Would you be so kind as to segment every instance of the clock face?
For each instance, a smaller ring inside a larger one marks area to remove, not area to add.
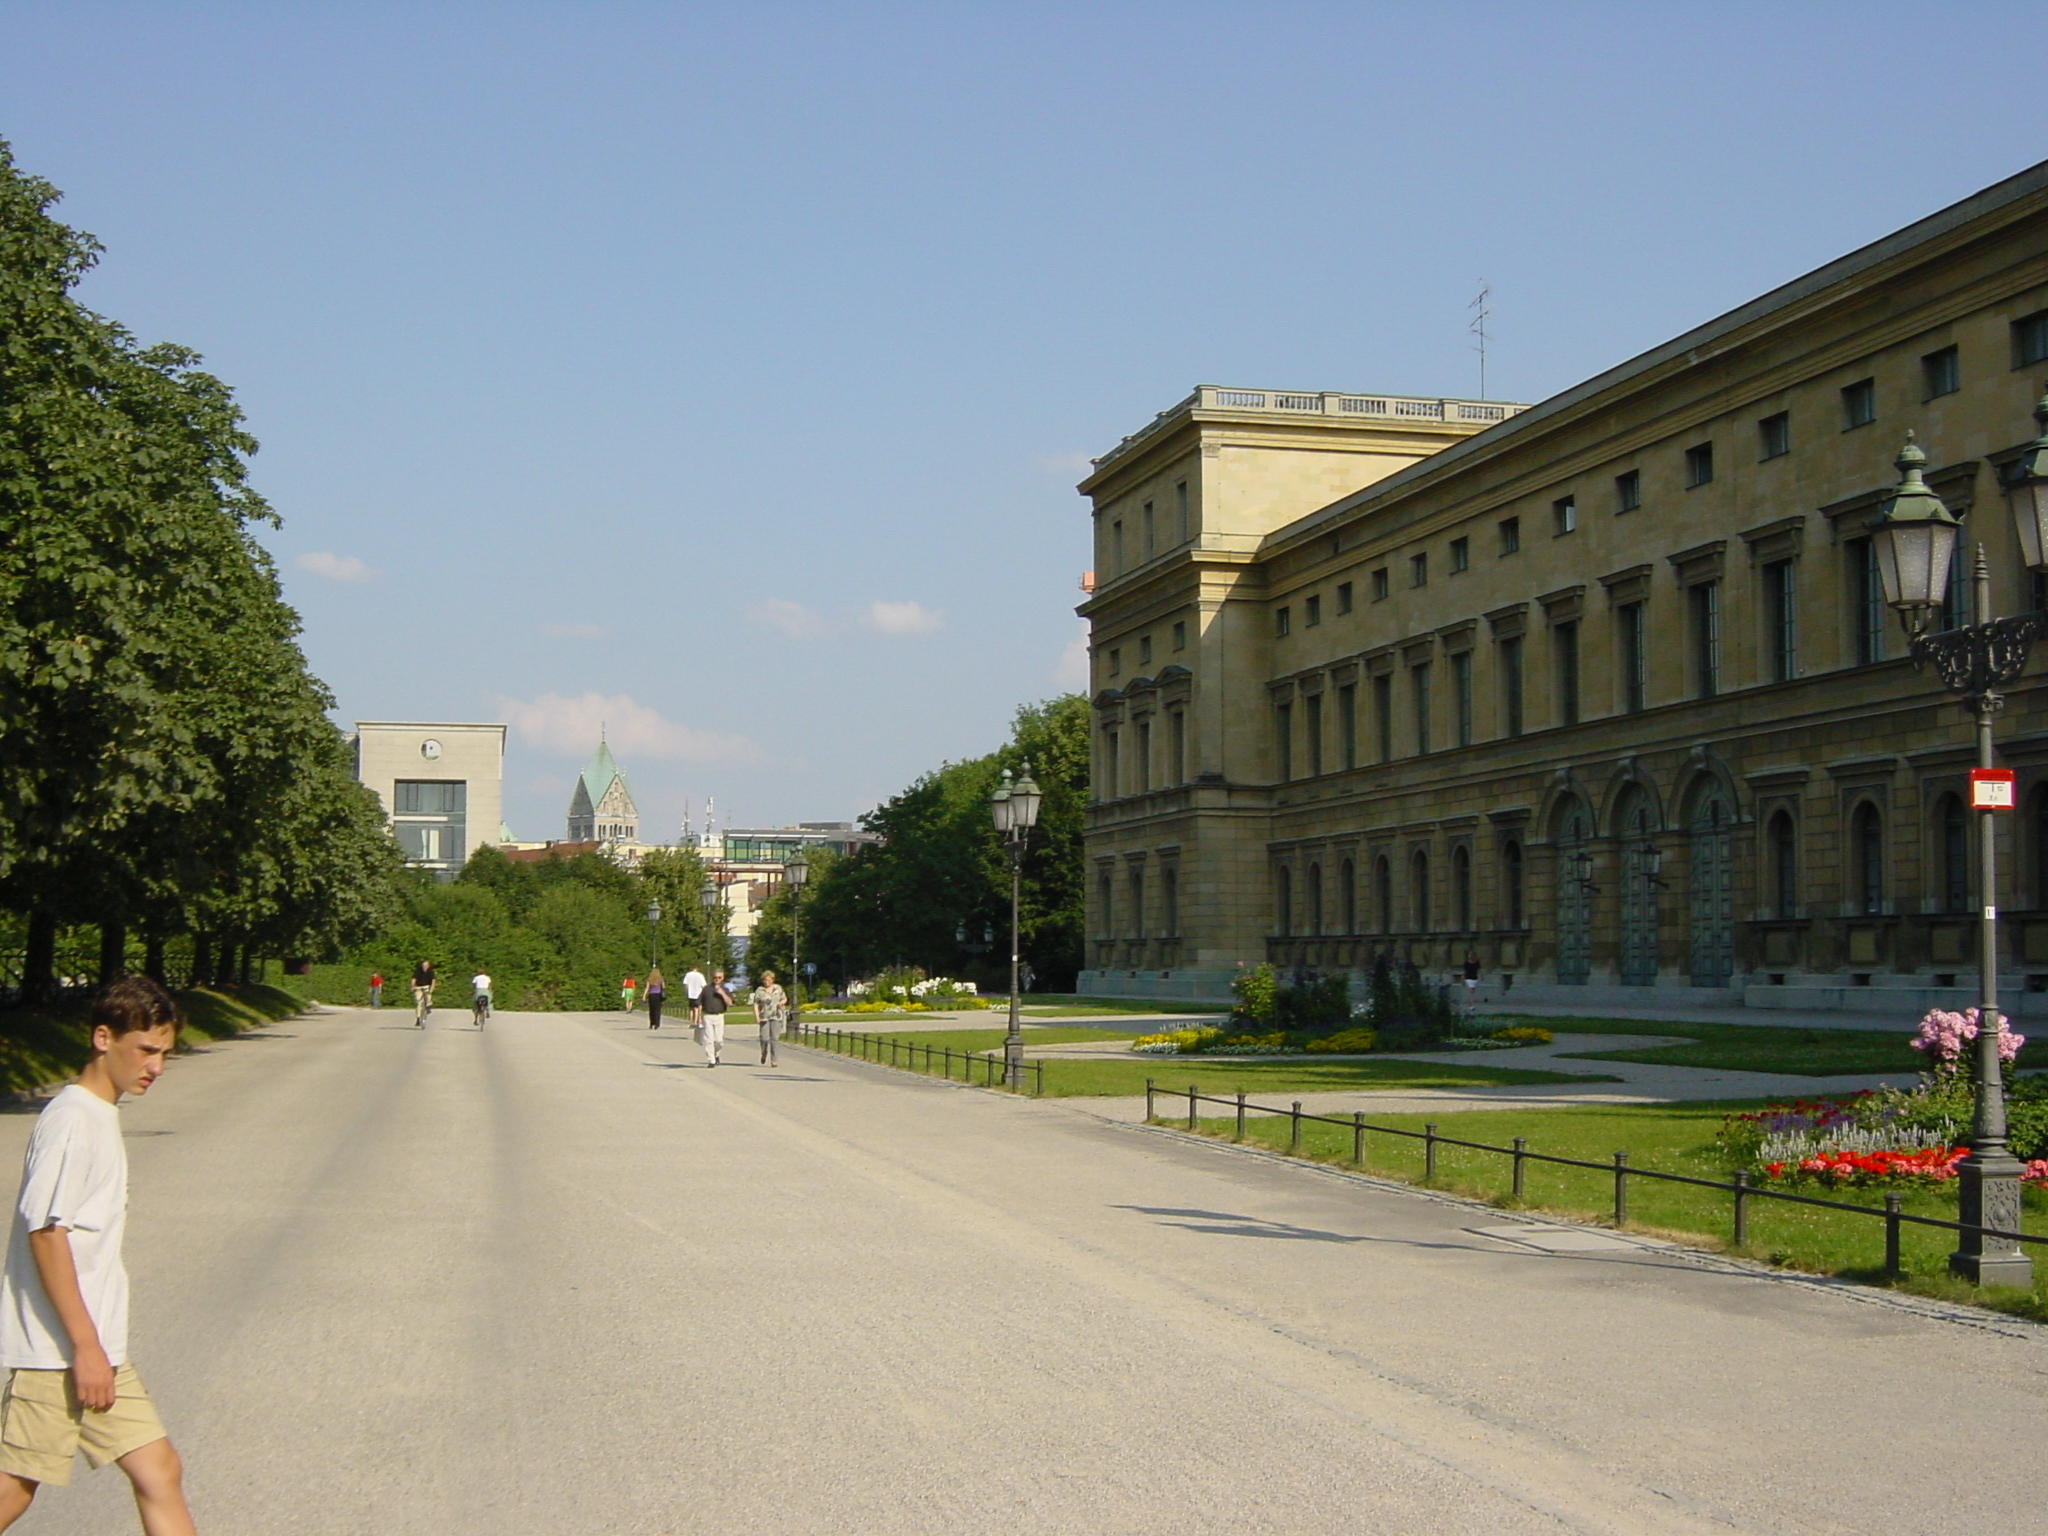
[[[442,753],[442,747],[439,741],[431,738],[424,741],[420,747],[420,751],[423,758],[429,761],[434,761],[439,759]]]

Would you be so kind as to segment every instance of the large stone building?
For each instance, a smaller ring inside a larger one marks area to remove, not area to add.
[[[566,816],[566,838],[570,843],[589,842],[627,846],[638,844],[637,809],[622,773],[603,737],[591,762],[579,775]]]
[[[406,861],[426,867],[442,880],[452,879],[476,847],[497,843],[502,831],[502,790],[505,725],[493,723],[357,722],[353,741],[357,778],[378,793]]]
[[[1973,978],[1974,845],[1962,801],[1972,749],[1963,711],[1913,665],[1877,584],[1867,530],[1909,431],[1929,457],[1929,481],[1988,553],[1998,612],[2041,606],[2042,580],[2024,568],[1997,471],[2037,434],[2029,412],[2048,384],[2048,165],[2039,165],[1535,406],[1202,388],[1108,453],[1081,487],[1095,507],[1096,589],[1080,611],[1091,622],[1094,722],[1086,992],[1215,996],[1245,962],[1360,969],[1386,953],[1444,972],[1472,957],[1514,998],[1637,998],[1800,1006],[1965,1001]],[[2003,965],[2022,1012],[2048,992],[2048,701],[2036,662],[2000,718],[2000,751],[2020,773],[2020,812],[2005,821]],[[1959,579],[1944,622],[1972,617]]]

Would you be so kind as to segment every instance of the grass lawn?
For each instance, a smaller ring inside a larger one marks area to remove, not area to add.
[[[30,1091],[69,1078],[83,1065],[90,1046],[83,1007],[66,1012],[22,1011],[0,1013],[0,1092]],[[182,1048],[190,1049],[292,1016],[302,1007],[296,995],[274,986],[254,984],[173,992],[186,1021],[179,1035]]]
[[[1877,1031],[1622,1020],[1518,1018],[1514,1021],[1548,1028],[1557,1033],[1634,1033],[1686,1038],[1685,1044],[1637,1050],[1571,1052],[1575,1058],[1818,1076],[1917,1072],[1925,1069],[1924,1057],[1908,1045],[1911,1028]],[[2048,1041],[2032,1042],[2021,1051],[2020,1066],[2048,1068]]]
[[[986,1051],[999,1049],[1006,1038],[1007,1026],[990,1028],[926,1029],[904,1030],[897,1038],[920,1047],[949,1048],[955,1051]],[[1135,1037],[1135,1031],[1128,1029],[1097,1029],[1069,1026],[1046,1026],[1027,1024],[1021,1029],[1027,1046],[1111,1040],[1127,1040]],[[885,1028],[863,1029],[858,1033],[888,1036],[890,1030]],[[879,1022],[885,1026],[900,1021],[884,1019]]]
[[[1632,1166],[1719,1180],[1729,1177],[1714,1139],[1727,1112],[1758,1107],[1754,1102],[1444,1113],[1429,1117],[1443,1136],[1505,1147],[1517,1134],[1528,1138],[1529,1150],[1608,1164],[1602,1169],[1564,1168],[1528,1162],[1522,1207],[1606,1225],[1613,1220],[1613,1152],[1627,1150]],[[1866,1217],[1764,1199],[1750,1200],[1748,1248],[1732,1248],[1732,1200],[1728,1193],[1648,1180],[1629,1181],[1629,1227],[1806,1271],[1881,1282],[1884,1223]],[[1971,1300],[2048,1321],[2048,1249],[2034,1253],[2039,1282],[2034,1292],[1978,1292],[1945,1273],[1956,1234],[1907,1224],[1902,1236],[1903,1289],[1954,1300]],[[1502,1155],[1439,1145],[1434,1187],[1518,1209],[1512,1197],[1511,1160]],[[1368,1133],[1364,1172],[1423,1185],[1424,1149],[1421,1141]],[[1348,1127],[1305,1124],[1302,1155],[1349,1167],[1352,1137]],[[1954,1219],[1956,1206],[1953,1187],[1906,1192],[1905,1212]],[[1246,1140],[1275,1149],[1287,1149],[1290,1121],[1282,1116],[1249,1119]],[[1883,1209],[1883,1191],[1794,1187],[1798,1192]],[[2048,1198],[2029,1190],[2023,1229],[2048,1235]],[[1368,1114],[1373,1124],[1419,1133],[1424,1116]],[[1204,1133],[1231,1138],[1234,1121],[1204,1117],[1198,1124]]]
[[[1125,998],[1101,998],[1067,995],[1027,993],[1020,1004],[1023,1012],[1040,1017],[1096,1016],[1111,1014],[1172,1015],[1226,1014],[1232,1005],[1222,1001],[1188,1002]],[[1005,994],[1001,1006],[1008,1007]],[[985,994],[994,1000],[997,994]]]

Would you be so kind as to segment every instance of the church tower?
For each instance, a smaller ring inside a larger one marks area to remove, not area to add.
[[[622,773],[602,736],[598,750],[578,779],[567,814],[567,840],[572,842],[637,843],[637,810]]]

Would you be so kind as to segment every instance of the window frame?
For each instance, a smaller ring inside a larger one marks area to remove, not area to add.
[[[1714,445],[1712,439],[1688,447],[1684,451],[1685,488],[1689,490],[1713,483],[1715,478]]]
[[[1757,420],[1759,439],[1759,462],[1767,462],[1787,455],[1791,452],[1790,411],[1782,410]]]
[[[1500,521],[1497,525],[1500,544],[1498,555],[1502,557],[1518,553],[1521,547],[1520,534],[1520,516],[1510,516]]]
[[[1575,495],[1567,495],[1553,500],[1551,504],[1553,537],[1561,537],[1577,531],[1577,508]]]
[[[1959,345],[1952,343],[1920,357],[1923,397],[1924,402],[1959,392],[1961,387]]]
[[[1877,416],[1874,375],[1843,386],[1838,391],[1842,406],[1843,431],[1852,431],[1875,423]]]
[[[1641,509],[1642,503],[1641,469],[1635,468],[1623,472],[1613,477],[1616,496],[1616,516]]]

